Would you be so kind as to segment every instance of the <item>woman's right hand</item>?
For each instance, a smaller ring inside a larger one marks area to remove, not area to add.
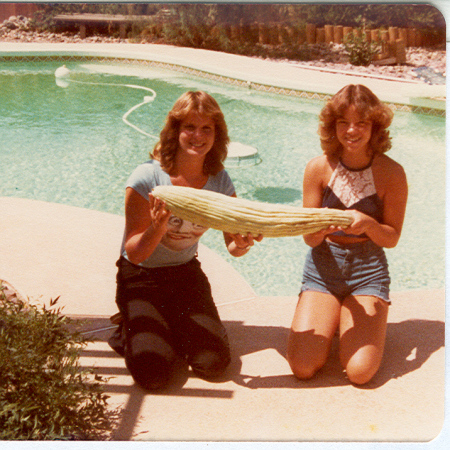
[[[340,230],[342,228],[332,225],[325,229],[318,231],[314,233],[304,235],[303,237],[306,244],[312,247],[315,247],[319,245],[325,240],[326,236]]]
[[[165,234],[167,230],[167,225],[171,215],[171,213],[166,207],[165,202],[154,196],[150,193],[149,196],[149,208],[151,223],[151,225],[155,231]]]
[[[139,264],[148,258],[156,248],[167,230],[168,223],[171,213],[165,208],[165,203],[149,194],[148,201],[136,191],[129,186],[126,190],[125,201],[125,216],[126,220],[125,233],[125,249],[129,260],[135,264]]]

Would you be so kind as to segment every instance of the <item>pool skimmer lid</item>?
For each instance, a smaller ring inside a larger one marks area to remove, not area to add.
[[[258,153],[258,151],[255,147],[237,142],[231,142],[228,146],[228,154],[227,158],[225,162],[226,167],[230,168],[247,167],[257,165],[261,163],[262,161]]]

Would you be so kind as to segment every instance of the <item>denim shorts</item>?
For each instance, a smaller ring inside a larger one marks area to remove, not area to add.
[[[375,296],[390,303],[389,294],[390,279],[387,260],[383,249],[370,241],[343,245],[326,241],[318,246],[310,249],[305,262],[301,292],[308,291],[313,291],[331,294],[342,301],[349,295]]]

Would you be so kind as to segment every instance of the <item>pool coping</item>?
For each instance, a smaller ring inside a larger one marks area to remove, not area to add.
[[[22,60],[35,61],[58,59],[64,61],[90,61],[127,64],[140,64],[179,72],[218,82],[258,91],[288,96],[322,101],[326,100],[341,87],[350,83],[364,83],[395,111],[400,111],[446,117],[446,85],[429,85],[409,80],[395,80],[388,77],[372,76],[337,71],[324,68],[301,67],[284,61],[265,60],[206,50],[151,44],[70,44],[2,43],[0,54],[0,61]]]

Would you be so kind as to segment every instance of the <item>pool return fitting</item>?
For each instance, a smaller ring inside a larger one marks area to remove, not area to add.
[[[142,106],[153,102],[157,94],[153,89],[142,86],[129,84],[102,83],[96,82],[90,82],[75,80],[70,78],[71,71],[64,65],[55,69],[55,79],[56,85],[63,88],[67,88],[71,83],[106,86],[121,86],[136,89],[141,89],[150,92],[152,95],[146,95],[141,103],[134,106],[125,113],[122,117],[123,122],[137,131],[142,134],[153,139],[158,140],[158,136],[150,134],[128,121],[128,116]],[[262,162],[257,150],[255,147],[236,142],[230,142],[228,146],[228,155],[224,165],[228,168],[235,168],[255,166]]]

